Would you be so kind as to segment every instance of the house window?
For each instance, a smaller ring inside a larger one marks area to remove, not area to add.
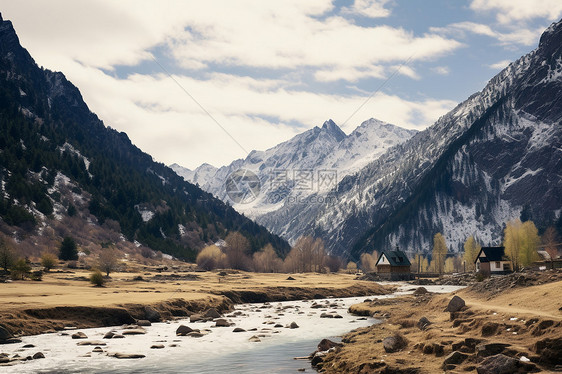
[[[496,262],[495,263],[495,267],[498,269],[500,269],[500,262],[498,261]]]

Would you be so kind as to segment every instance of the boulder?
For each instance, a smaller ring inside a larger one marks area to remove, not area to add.
[[[145,319],[151,322],[158,322],[161,320],[161,316],[159,312],[155,309],[149,306],[145,306],[144,311]]]
[[[242,328],[238,327],[237,327],[232,331],[235,333],[241,332],[245,332],[246,330]]]
[[[179,336],[185,336],[190,333],[194,331],[194,329],[184,325],[180,325],[176,330],[176,335]]]
[[[32,348],[36,347],[35,346],[34,344],[24,344],[26,345],[22,346],[23,349]]]
[[[151,326],[151,322],[148,320],[137,320],[136,325],[137,323],[137,325],[142,327]]]
[[[251,342],[261,342],[261,341],[258,336],[255,335],[251,337],[248,340]]]
[[[291,322],[291,324],[289,326],[290,329],[294,329],[299,328],[299,325],[295,322]]]
[[[419,321],[418,321],[416,325],[420,330],[424,330],[432,323],[425,317],[421,317]]]
[[[458,311],[462,309],[465,305],[465,301],[461,298],[460,297],[455,295],[450,301],[447,307],[444,311],[453,313]]]
[[[509,374],[518,372],[518,360],[514,358],[509,357],[502,354],[498,354],[487,358],[476,368],[478,374]]]
[[[486,322],[482,327],[482,336],[487,337],[487,336],[491,336],[495,334],[499,326],[499,324],[494,322]]]
[[[199,321],[203,321],[205,318],[200,314],[192,314],[190,317],[190,322],[193,323]]]
[[[13,338],[13,336],[8,330],[1,326],[0,327],[0,345],[2,341],[5,341],[11,338]]]
[[[119,339],[124,338],[124,335],[120,334],[116,334],[111,338],[114,339]]]
[[[393,353],[401,350],[407,346],[408,342],[403,336],[399,334],[395,334],[395,335],[388,337],[384,338],[382,342],[384,350],[388,353]]]
[[[214,308],[210,308],[205,312],[204,317],[215,319],[216,318],[220,318],[221,316],[221,314]]]
[[[122,334],[123,335],[139,335],[146,334],[146,330],[145,330],[141,328],[136,328],[138,329],[128,329],[123,331]],[[115,338],[115,337],[116,336],[112,337]]]
[[[320,343],[319,343],[317,347],[318,351],[326,351],[332,348],[344,346],[340,343],[337,343],[332,341],[328,339],[322,339]]]
[[[334,315],[332,314],[323,312],[322,314],[321,312],[320,318],[334,318]]]
[[[550,339],[552,338],[547,338],[542,340],[538,341],[534,344],[533,349],[536,353],[540,355],[541,361],[555,365],[562,365],[562,338],[558,338]]]
[[[510,346],[510,344],[502,343],[483,343],[476,346],[477,356],[480,357],[487,357],[491,356],[496,355],[503,352],[506,348]]]
[[[197,330],[194,330],[186,335],[186,336],[195,338],[199,338],[204,336],[207,335]]]
[[[215,327],[229,327],[232,325],[225,319],[219,318],[215,320]]]
[[[139,354],[121,353],[115,353],[110,356],[120,359],[140,359],[145,357],[145,355]]]
[[[103,349],[101,347],[97,346],[92,350],[92,352],[97,353],[103,353]]]
[[[85,333],[81,332],[76,332],[71,335],[72,339],[86,339],[88,338]]]
[[[41,359],[45,358],[44,354],[42,352],[38,352],[36,353],[31,357],[34,359]]]
[[[415,295],[423,295],[428,293],[427,289],[424,287],[419,287],[412,293]]]
[[[445,359],[443,363],[443,368],[448,367],[448,365],[456,365],[461,364],[467,357],[468,359],[468,355],[457,351],[454,351],[448,355]]]
[[[105,342],[101,341],[82,341],[78,343],[77,344],[77,345],[82,346],[92,345],[95,346],[105,346],[106,344]]]
[[[107,332],[103,337],[105,339],[112,339],[116,334],[115,332],[111,331]]]
[[[156,345],[153,345],[149,348],[152,349],[163,349],[166,347],[162,344],[154,344]]]

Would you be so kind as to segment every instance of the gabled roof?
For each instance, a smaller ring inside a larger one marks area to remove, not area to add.
[[[377,261],[376,265],[378,265],[383,255],[385,256],[390,263],[391,266],[410,266],[411,264],[404,252],[397,250],[395,251],[383,251],[380,255]]]
[[[505,253],[505,249],[502,245],[501,247],[482,247],[475,260],[473,261],[476,262],[480,258],[480,262],[484,262],[505,261],[506,259]]]

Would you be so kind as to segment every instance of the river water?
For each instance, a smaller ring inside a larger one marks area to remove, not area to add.
[[[296,373],[298,369],[305,368],[307,372],[313,372],[307,360],[295,360],[294,357],[306,356],[315,350],[320,340],[324,338],[335,340],[340,336],[356,328],[368,326],[379,321],[372,318],[362,318],[346,313],[349,306],[369,298],[386,298],[410,292],[416,286],[405,285],[393,295],[332,299],[246,304],[237,305],[234,309],[242,315],[229,314],[227,318],[234,325],[230,327],[215,327],[213,322],[191,323],[187,320],[178,320],[165,323],[155,323],[147,327],[144,335],[129,335],[122,339],[103,339],[103,335],[110,330],[122,332],[122,327],[85,329],[80,330],[87,335],[89,339],[79,340],[71,339],[72,331],[32,336],[22,338],[22,343],[0,346],[0,351],[25,357],[40,351],[47,358],[23,362],[14,366],[0,368],[0,372],[13,373],[223,373]],[[176,337],[175,332],[180,324],[211,332],[202,337]],[[116,352],[146,355],[143,359],[117,359],[109,355]],[[431,292],[450,292],[460,288],[449,286],[425,286]],[[83,340],[101,342],[105,345],[76,345]],[[343,318],[320,318],[321,313],[336,314]],[[95,346],[99,346],[104,350],[100,353],[91,352]],[[260,342],[248,341],[251,336],[259,336]],[[163,349],[150,349],[155,344],[165,345]],[[246,332],[232,332],[235,327],[243,328]],[[298,328],[286,328],[293,322],[297,324]],[[323,308],[312,308],[314,303],[321,304]],[[22,348],[27,344],[34,344],[33,348]]]

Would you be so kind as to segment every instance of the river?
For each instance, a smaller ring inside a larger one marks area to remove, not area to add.
[[[129,335],[122,339],[103,339],[103,335],[111,329],[122,333],[123,327],[82,329],[89,339],[77,340],[71,338],[72,330],[65,332],[23,337],[22,343],[0,346],[0,351],[25,357],[39,351],[44,353],[46,358],[22,362],[14,366],[2,367],[0,371],[8,373],[228,373],[294,373],[303,368],[308,372],[312,371],[308,360],[295,360],[294,357],[306,356],[315,350],[319,341],[324,338],[335,340],[340,336],[356,328],[368,326],[379,321],[373,318],[361,318],[347,313],[348,307],[367,298],[386,298],[410,292],[416,286],[404,285],[394,295],[249,304],[236,305],[235,310],[239,315],[228,314],[227,319],[234,324],[230,327],[215,327],[213,322],[190,323],[187,319],[154,324],[146,328],[146,335]],[[182,324],[210,332],[201,338],[177,337],[174,332]],[[118,359],[107,355],[115,352],[141,354],[147,357],[140,359]],[[451,286],[425,286],[431,292],[450,292],[460,288]],[[336,314],[343,318],[320,318],[321,313]],[[82,341],[91,340],[106,344],[76,345]],[[259,336],[260,342],[248,341],[251,336]],[[91,352],[95,346],[100,346],[104,352]],[[164,345],[164,349],[151,349],[151,345]],[[232,332],[235,327],[243,328],[245,332]],[[297,324],[298,328],[287,328],[293,322]],[[321,304],[322,308],[313,308],[314,303]],[[34,344],[33,348],[22,348],[27,344]]]

